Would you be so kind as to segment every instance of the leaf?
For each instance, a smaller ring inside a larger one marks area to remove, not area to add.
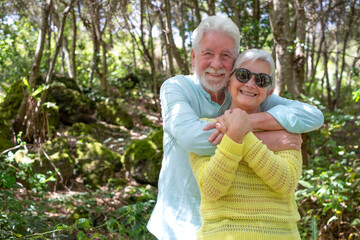
[[[353,226],[360,225],[360,219],[358,218],[355,219],[351,222],[350,226]]]
[[[308,182],[303,180],[299,180],[299,184],[306,188],[313,188],[313,186]]]
[[[77,235],[77,240],[88,240],[88,239],[85,233],[81,231],[79,231],[79,233]]]
[[[338,219],[338,217],[337,216],[333,216],[327,221],[327,225],[328,225],[333,221]]]
[[[23,77],[22,80],[24,84],[27,88],[30,93],[32,92],[32,91],[28,82],[26,78],[27,77]]]

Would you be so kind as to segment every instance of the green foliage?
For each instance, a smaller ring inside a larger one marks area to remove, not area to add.
[[[315,132],[309,133],[311,154],[314,157],[309,160],[309,169],[304,169],[299,189],[296,193],[296,197],[300,204],[300,208],[302,215],[302,219],[299,226],[304,239],[310,238],[315,239],[318,234],[324,235],[331,234],[335,237],[342,233],[346,232],[347,236],[360,237],[360,233],[350,226],[359,226],[360,210],[358,207],[360,203],[360,192],[353,189],[360,189],[360,156],[358,136],[360,132],[360,116],[345,115],[341,112],[329,113],[325,112],[325,125],[319,130]],[[326,224],[326,228],[322,227]]]

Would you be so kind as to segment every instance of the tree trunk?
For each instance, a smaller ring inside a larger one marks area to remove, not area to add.
[[[277,81],[275,92],[280,95],[283,95],[285,90],[285,86],[287,86],[289,92],[294,96],[298,96],[298,91],[293,81],[292,60],[291,54],[288,50],[292,43],[290,27],[289,12],[288,6],[288,2],[283,0],[273,0],[275,1],[268,0],[267,3],[270,18],[270,22],[274,38],[274,43],[276,55]]]
[[[41,26],[39,32],[38,40],[33,63],[30,70],[29,77],[29,84],[31,92],[35,88],[37,79],[39,78],[39,70],[44,48],[45,43],[46,33],[48,30],[48,20],[50,12],[52,5],[52,0],[43,0],[41,8]],[[35,113],[34,108],[37,106],[34,103],[35,99],[30,95],[29,91],[25,90],[24,95],[14,122],[14,128],[16,132],[24,131],[25,135],[29,140],[33,140],[32,134],[34,130],[34,116],[29,114]],[[40,129],[37,130],[40,131]]]
[[[194,5],[194,9],[197,23],[197,25],[199,25],[202,19],[201,17],[200,10],[198,3],[198,0],[193,0]]]
[[[352,2],[348,19],[348,24],[346,24],[345,31],[345,36],[343,41],[342,58],[342,63],[341,67],[340,74],[337,78],[335,95],[334,100],[334,109],[335,109],[340,105],[340,101],[339,103],[341,88],[342,78],[346,63],[345,61],[345,57],[347,45],[350,33],[353,31],[352,26],[353,21],[355,12],[355,0],[352,0]]]
[[[238,5],[238,1],[236,0],[232,0],[231,7],[232,5],[232,9],[234,13],[234,22],[240,29],[240,16],[239,11],[237,5]]]
[[[56,46],[55,51],[51,60],[47,76],[46,77],[45,84],[49,85],[52,81],[53,74],[56,62],[56,60],[63,42],[63,34],[67,16],[71,9],[74,2],[74,0],[70,1],[70,5],[66,7],[63,13],[63,14],[57,40],[56,41]]]
[[[296,27],[296,46],[294,56],[293,67],[294,65],[294,78],[293,82],[297,85],[296,89],[297,89],[295,98],[299,98],[301,91],[303,94],[304,90],[304,87],[303,89],[304,84],[305,72],[305,53],[304,46],[306,34],[305,28],[306,18],[305,20],[304,0],[296,0],[295,9],[296,7],[295,13],[297,26]]]
[[[329,59],[327,51],[327,43],[328,42],[324,41],[324,49],[323,53],[324,61],[324,77],[326,81],[327,98],[327,102],[328,108],[330,111],[334,111],[334,108],[332,104],[333,103],[331,95],[332,94],[330,82],[329,78],[328,67],[328,61]]]
[[[208,11],[208,15],[211,16],[215,15],[215,1],[213,0],[209,0],[207,1],[208,3],[208,7],[209,7]]]
[[[73,31],[72,36],[71,56],[71,69],[73,78],[76,80],[76,49],[77,33],[77,29],[76,18],[74,9],[71,10],[72,18],[72,27]]]
[[[167,31],[167,37],[169,41],[171,49],[171,52],[175,58],[177,63],[180,68],[182,73],[186,75],[189,74],[189,70],[187,65],[185,63],[181,57],[181,55],[175,44],[173,37],[172,27],[171,25],[171,21],[170,4],[169,0],[165,0],[165,11],[166,15]]]

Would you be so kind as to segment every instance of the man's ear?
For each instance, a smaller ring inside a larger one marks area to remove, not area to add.
[[[195,53],[192,47],[191,52],[191,62],[193,69],[195,66]]]
[[[271,95],[274,91],[274,89],[272,87],[270,90],[270,87],[267,93],[267,97]]]

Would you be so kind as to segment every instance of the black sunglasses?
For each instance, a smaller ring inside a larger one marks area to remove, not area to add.
[[[253,73],[247,69],[243,68],[237,68],[232,71],[229,78],[231,78],[234,73],[237,80],[242,83],[245,83],[249,81],[254,74],[255,78],[255,82],[258,87],[263,88],[267,87],[268,86],[272,83],[272,77],[264,73]]]

